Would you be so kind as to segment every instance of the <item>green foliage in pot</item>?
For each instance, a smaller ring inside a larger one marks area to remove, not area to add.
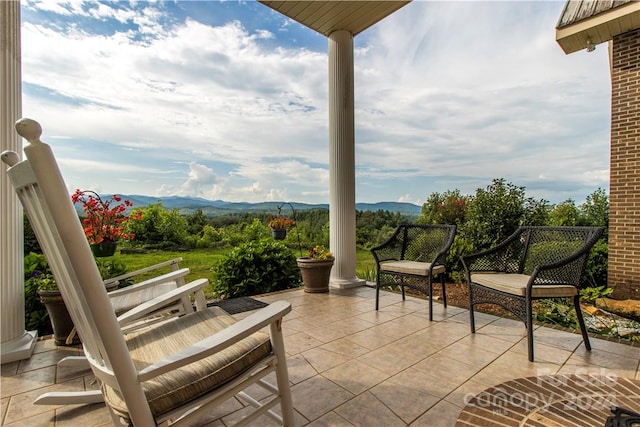
[[[25,303],[25,326],[27,330],[37,330],[40,336],[51,334],[52,330],[47,310],[40,301],[37,294],[40,284],[38,277],[44,276],[45,277],[49,276],[53,279],[44,255],[31,252],[24,257],[24,275],[25,285],[24,289]],[[47,285],[55,284],[55,280],[51,280]]]
[[[216,279],[213,286],[216,296],[222,298],[230,298],[255,295],[298,287],[300,283],[300,277],[295,257],[291,250],[281,242],[266,238],[241,244],[229,252],[216,267],[212,268]]]

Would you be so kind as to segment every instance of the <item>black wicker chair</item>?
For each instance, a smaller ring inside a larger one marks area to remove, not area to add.
[[[533,347],[532,300],[555,298],[572,298],[586,349],[590,351],[591,347],[579,303],[579,286],[589,252],[592,247],[602,235],[603,231],[602,227],[544,227],[524,226],[495,247],[476,254],[461,256],[468,283],[471,332],[475,334],[474,306],[478,304],[497,304],[512,313],[524,323],[528,334],[528,355],[531,362],[534,358]]]
[[[376,311],[379,307],[379,291],[382,286],[389,286],[400,285],[402,290],[402,299],[405,300],[405,286],[429,295],[429,318],[433,321],[433,275],[440,275],[443,301],[446,308],[445,267],[446,257],[455,237],[456,225],[400,225],[389,239],[381,245],[372,249],[371,251],[376,261]]]

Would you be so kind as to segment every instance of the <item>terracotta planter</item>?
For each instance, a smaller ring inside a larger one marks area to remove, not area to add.
[[[329,292],[329,285],[331,269],[334,263],[334,258],[322,259],[315,259],[305,257],[297,259],[297,264],[300,269],[304,286],[304,291],[311,293],[320,293]]]
[[[117,242],[103,242],[96,244],[90,244],[91,250],[95,257],[105,257],[114,256],[117,245]]]

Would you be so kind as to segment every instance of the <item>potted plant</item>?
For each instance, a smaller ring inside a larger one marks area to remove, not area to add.
[[[48,269],[42,270],[33,270],[31,279],[37,290],[40,301],[46,308],[53,331],[53,337],[56,345],[76,345],[80,343],[79,337],[74,333],[74,325],[57,286],[55,279]]]
[[[125,214],[127,208],[131,207],[132,203],[128,200],[123,200],[120,196],[114,195],[104,201],[98,194],[93,191],[86,190],[82,191],[77,189],[72,196],[72,200],[74,204],[81,203],[84,213],[84,218],[82,222],[85,234],[89,242],[94,256],[99,257],[112,256],[115,252],[118,240],[130,240],[134,238],[134,234],[126,232],[126,224],[132,218]],[[117,203],[112,206],[113,202]]]
[[[322,245],[317,245],[311,248],[307,257],[297,258],[297,264],[300,269],[302,277],[305,292],[314,293],[321,293],[329,291],[329,283],[331,270],[334,263],[334,258],[332,253]]]
[[[272,236],[275,240],[283,240],[286,236],[288,228],[289,230],[295,223],[295,221],[285,216],[270,216],[269,219],[268,226],[271,230]]]
[[[38,295],[40,301],[46,309],[56,345],[75,345],[80,343],[79,337],[75,334],[74,325],[64,302],[56,281],[43,254],[31,253],[24,258],[25,266],[25,279],[30,283],[25,283],[25,289],[33,289]],[[126,273],[126,267],[121,263],[114,260],[98,263],[99,270],[104,278],[113,277]],[[108,292],[118,288],[120,282],[112,281],[104,284]]]

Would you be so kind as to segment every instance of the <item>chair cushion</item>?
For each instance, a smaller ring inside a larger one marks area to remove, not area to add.
[[[141,304],[177,288],[177,284],[175,281],[171,281],[151,286],[148,286],[132,292],[110,297],[111,302],[114,308],[116,315],[122,314],[136,307]]]
[[[487,287],[507,293],[524,297],[526,296],[526,287],[531,276],[522,274],[492,273],[477,273],[471,275],[471,282]],[[532,289],[532,297],[537,298],[571,297],[577,294],[577,288],[571,285],[534,285]]]
[[[423,276],[428,276],[431,263],[411,261],[407,260],[402,260],[398,261],[381,262],[380,271],[384,273],[395,273],[416,275]],[[436,265],[433,269],[433,274],[445,273],[446,269],[444,265]]]
[[[157,416],[201,396],[235,378],[263,358],[271,354],[271,345],[269,335],[260,331],[248,337],[218,353],[183,367],[141,383],[153,414]],[[157,326],[149,328],[127,335],[126,340],[131,356],[138,371],[168,356],[216,333],[235,323],[234,319],[217,306],[205,310],[194,312]],[[128,413],[125,403],[118,391],[103,384],[105,400],[117,415],[129,421]]]

